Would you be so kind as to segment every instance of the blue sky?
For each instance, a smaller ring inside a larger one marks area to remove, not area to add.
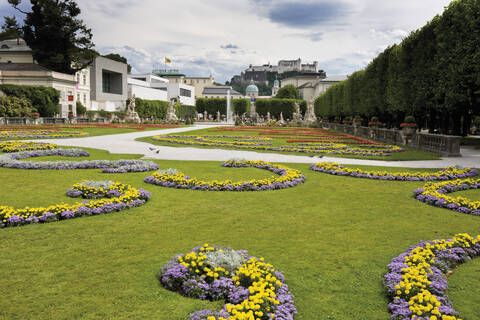
[[[179,69],[190,76],[207,76],[212,74],[218,82],[222,83],[252,64],[276,63],[281,59],[296,59],[300,57],[304,62],[319,61],[319,67],[329,74],[349,74],[362,68],[386,47],[395,43],[439,14],[450,1],[444,0],[388,0],[384,1],[370,0],[199,0],[78,0],[84,22],[93,30],[96,47],[101,53],[118,53],[127,57],[135,73],[149,72],[155,64],[163,64],[164,56],[173,60],[170,66]],[[22,19],[8,4],[6,0],[0,0],[0,16],[15,14]]]

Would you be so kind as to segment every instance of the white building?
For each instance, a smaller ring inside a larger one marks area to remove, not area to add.
[[[213,86],[211,87],[204,87],[202,94],[203,99],[204,98],[226,98],[228,95],[228,91],[230,91],[230,95],[232,99],[239,98],[243,98],[243,96],[238,92],[234,90],[233,90],[231,86]]]
[[[341,81],[345,80],[349,77],[345,75],[334,75],[323,78],[316,75],[310,75],[304,74],[298,76],[286,78],[281,81],[281,86],[283,87],[287,85],[293,85],[298,88],[301,98],[307,101],[311,101],[322,94],[331,86]]]
[[[164,83],[163,84],[169,83],[169,80],[161,77],[156,76],[152,74],[143,74],[133,75],[129,74],[128,77],[128,97],[130,98],[134,95],[138,98],[149,100],[169,101],[169,96],[167,91],[167,87],[156,87],[152,84]]]

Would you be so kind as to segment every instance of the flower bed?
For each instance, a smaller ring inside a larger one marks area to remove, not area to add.
[[[357,168],[354,169],[350,168],[346,168],[335,162],[321,162],[319,163],[313,164],[309,167],[312,170],[335,175],[356,177],[357,178],[363,178],[383,180],[417,181],[424,181],[447,180],[472,177],[478,175],[478,170],[469,168],[463,169],[458,169],[453,167],[449,167],[436,172],[399,172],[377,171],[368,171]]]
[[[53,138],[59,138],[76,137],[80,137],[88,135],[88,132],[65,131],[51,130],[2,130],[0,133],[0,139],[30,139]]]
[[[153,173],[153,175],[145,178],[144,182],[172,188],[208,191],[257,191],[281,189],[292,187],[303,183],[305,178],[300,171],[279,165],[274,165],[268,162],[258,161],[251,161],[247,160],[241,161],[229,160],[221,165],[225,167],[254,167],[271,171],[281,176],[279,177],[274,176],[264,179],[254,179],[243,181],[234,182],[230,180],[218,181],[205,181],[189,177],[180,171],[172,170],[164,170]]]
[[[26,207],[22,209],[18,209],[8,206],[0,206],[0,227],[9,227],[35,223],[44,223],[84,216],[95,215],[119,211],[142,205],[150,199],[150,193],[142,189],[136,189],[131,186],[117,182],[112,185],[109,190],[111,195],[110,199],[104,199],[87,201],[70,205],[63,203],[53,205],[46,207],[40,207],[36,208]],[[69,189],[70,196],[74,196]]]
[[[58,147],[56,144],[46,143],[35,142],[15,141],[7,141],[5,142],[0,142],[0,151],[9,153],[22,151],[41,150],[45,150],[54,149]]]
[[[474,189],[480,189],[480,179],[470,179],[447,181],[436,183],[431,182],[419,189],[414,190],[414,195],[417,200],[442,208],[446,208],[457,212],[480,216],[480,201],[472,201],[464,197],[453,197],[446,195],[449,193],[465,190]]]
[[[167,135],[163,136],[156,136],[152,137],[153,140],[168,143],[199,146],[214,147],[221,147],[241,149],[287,152],[293,152],[315,154],[320,153],[346,155],[373,156],[385,156],[389,155],[393,152],[399,152],[404,150],[396,146],[385,146],[385,148],[368,148],[367,146],[359,147],[351,147],[345,144],[310,143],[305,143],[294,146],[272,146],[267,143],[255,141],[236,141],[214,140],[213,136],[196,136],[174,135]]]
[[[177,255],[169,263],[163,267],[158,275],[161,284],[167,289],[188,297],[197,298],[203,300],[224,300],[226,303],[220,311],[201,310],[189,315],[189,320],[239,320],[243,319],[268,320],[274,319],[281,320],[293,320],[296,310],[293,300],[293,296],[289,291],[282,273],[275,270],[273,266],[265,262],[263,258],[258,258],[248,255],[247,251],[241,250],[237,251],[227,248],[205,245],[195,248],[186,254]]]
[[[53,149],[47,150],[24,151],[0,155],[0,167],[20,169],[32,169],[45,170],[43,169],[58,170],[87,169],[96,169],[101,168],[102,172],[109,173],[144,172],[158,169],[158,165],[152,161],[134,160],[117,160],[113,161],[107,160],[95,160],[73,161],[22,161],[19,159],[25,159],[34,157],[49,156],[82,157],[89,156],[88,152],[80,149]]]
[[[458,265],[480,255],[480,235],[474,238],[467,234],[456,234],[453,239],[442,239],[424,242],[410,248],[406,252],[391,260],[389,271],[385,276],[385,285],[391,301],[389,307],[391,314],[391,319],[398,320],[416,319],[421,320],[460,320],[457,313],[452,307],[446,293],[448,287],[447,280],[447,274]]]

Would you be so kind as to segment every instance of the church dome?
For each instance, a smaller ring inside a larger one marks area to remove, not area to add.
[[[259,91],[258,87],[254,84],[251,84],[246,87],[246,92],[259,92]]]

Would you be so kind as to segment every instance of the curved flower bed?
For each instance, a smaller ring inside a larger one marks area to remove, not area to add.
[[[54,149],[58,147],[56,144],[46,143],[35,142],[17,141],[8,141],[4,142],[0,142],[0,151],[9,153],[16,152],[24,151],[39,150],[45,150]]]
[[[225,167],[254,167],[271,171],[281,176],[279,177],[274,177],[263,179],[253,179],[244,181],[234,182],[230,180],[218,181],[205,181],[189,177],[180,171],[172,170],[164,170],[153,173],[153,175],[145,178],[144,182],[172,188],[208,191],[257,191],[281,189],[292,187],[303,183],[305,178],[300,171],[279,165],[274,165],[268,162],[258,161],[252,161],[248,160],[242,161],[229,160],[221,165]]]
[[[73,161],[22,161],[19,159],[25,159],[34,157],[49,156],[82,157],[89,156],[88,152],[80,149],[52,149],[46,150],[24,151],[0,155],[0,167],[20,169],[36,169],[41,170],[45,169],[58,170],[87,169],[94,169],[101,168],[102,172],[109,173],[144,172],[158,169],[158,165],[152,161],[134,160],[117,160],[113,161],[107,160],[95,160]]]
[[[442,208],[446,208],[457,212],[480,216],[480,201],[472,201],[464,197],[453,197],[446,195],[449,193],[472,189],[480,189],[480,179],[473,179],[447,181],[436,183],[427,183],[426,185],[419,189],[414,190],[415,199]]]
[[[118,197],[126,191],[129,186],[118,182],[106,181],[85,181],[80,183],[73,185],[72,189],[67,190],[67,196],[75,198],[80,197],[87,199],[108,198]]]
[[[36,223],[43,223],[79,217],[109,213],[140,206],[147,202],[152,194],[143,189],[136,189],[129,185],[117,182],[112,184],[108,193],[111,197],[107,199],[103,199],[87,201],[70,205],[63,203],[53,205],[46,207],[40,207],[36,208],[26,207],[22,209],[18,209],[8,206],[0,206],[0,227],[10,227]],[[66,192],[71,196],[82,196],[72,194],[71,190]]]
[[[372,156],[385,156],[389,155],[393,152],[399,152],[404,150],[396,146],[386,146],[383,148],[355,147],[351,147],[345,144],[329,143],[306,143],[295,146],[272,146],[268,143],[253,140],[247,141],[235,141],[215,140],[211,137],[220,137],[218,136],[202,136],[168,135],[166,136],[152,136],[153,140],[167,143],[189,145],[197,146],[233,148],[238,149],[261,150],[268,151],[291,152],[307,153],[314,154],[319,153],[345,155]],[[240,139],[241,137],[236,137]]]
[[[448,167],[436,172],[399,172],[377,171],[369,171],[356,168],[354,169],[350,168],[346,168],[335,162],[320,162],[310,166],[311,170],[335,175],[356,177],[357,178],[363,178],[383,180],[415,181],[424,181],[447,180],[472,177],[478,175],[478,170],[470,168],[462,169],[458,169],[454,167]]]
[[[59,138],[76,137],[80,137],[88,135],[88,132],[67,131],[45,130],[0,130],[0,139],[29,139],[52,138]]]
[[[448,287],[447,282],[447,274],[458,265],[480,255],[480,235],[474,238],[467,234],[457,234],[451,239],[442,239],[424,242],[414,246],[392,260],[388,267],[390,272],[385,275],[385,285],[391,300],[389,307],[391,314],[391,319],[396,320],[460,320],[457,313],[452,307],[446,293]]]
[[[185,296],[205,300],[224,300],[226,303],[220,311],[201,310],[189,315],[189,320],[231,320],[252,319],[269,320],[273,319],[282,320],[293,320],[296,310],[293,301],[293,296],[289,291],[282,273],[275,270],[273,266],[265,262],[263,258],[257,258],[248,255],[247,251],[241,250],[236,251],[228,248],[222,248],[205,244],[200,247],[196,247],[186,254],[177,255],[166,265],[162,268],[158,276],[161,283],[166,289],[179,293]]]

